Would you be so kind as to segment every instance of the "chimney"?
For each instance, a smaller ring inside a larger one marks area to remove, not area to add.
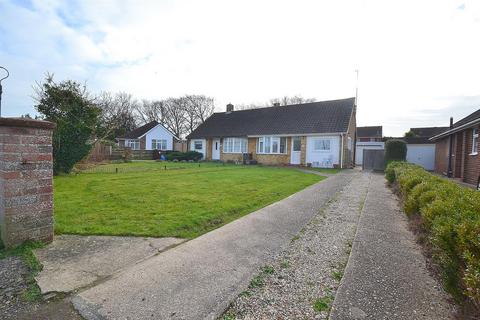
[[[278,102],[276,102],[272,105],[275,107],[279,107],[280,105],[280,103]]]
[[[226,105],[226,112],[229,113],[234,111],[234,105],[230,103]]]

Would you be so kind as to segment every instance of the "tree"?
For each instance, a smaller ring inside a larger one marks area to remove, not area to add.
[[[210,97],[203,95],[186,95],[185,97],[189,102],[197,120],[200,123],[202,123],[213,114],[215,108],[214,103],[214,99]]]
[[[282,106],[307,103],[314,102],[317,100],[314,98],[305,98],[295,95],[297,96],[286,96],[279,98],[270,99],[270,106],[274,106],[277,102],[280,106]]]
[[[414,132],[410,130],[411,131],[409,131],[404,134],[404,137],[409,138],[418,136],[414,133]]]
[[[152,101],[146,100],[142,100],[142,103],[137,105],[137,111],[143,123],[147,123],[153,121],[157,121],[162,124],[165,123],[165,119],[167,115],[166,106],[164,100],[158,100]]]
[[[97,140],[103,140],[105,139],[113,141],[117,137],[122,135],[136,128],[137,123],[135,114],[135,110],[138,105],[137,101],[129,94],[125,93],[118,93],[114,95],[109,92],[102,92],[96,99],[96,103],[101,111],[100,119],[97,131]]]
[[[300,96],[285,96],[283,97],[270,99],[268,102],[257,104],[249,103],[251,104],[240,104],[235,106],[235,110],[242,110],[255,109],[276,106],[274,105],[284,106],[314,102],[317,100],[314,98],[304,98]]]
[[[182,137],[186,131],[186,106],[187,100],[183,97],[179,98],[170,98],[165,101],[165,118],[164,125],[178,137]]]
[[[51,74],[47,74],[43,83],[37,83],[34,96],[36,103],[35,107],[43,119],[54,122],[57,126],[53,134],[53,169],[55,174],[62,172],[68,173],[78,161],[82,160],[89,152],[91,148],[91,142],[98,124],[100,110],[95,103],[87,91],[86,86],[74,81],[70,80],[63,81],[59,83],[55,83]]]

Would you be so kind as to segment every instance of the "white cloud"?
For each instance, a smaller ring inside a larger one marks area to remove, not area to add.
[[[5,83],[4,111],[7,116],[31,111],[31,85],[47,71],[53,72],[60,78],[72,78],[87,82],[92,90],[129,91],[139,98],[160,98],[188,93],[203,93],[215,97],[220,110],[227,102],[238,103],[261,102],[273,97],[294,94],[325,99],[353,96],[355,91],[355,69],[360,68],[358,125],[383,124],[387,135],[399,135],[412,126],[442,125],[446,123],[456,103],[467,101],[472,105],[462,109],[466,115],[480,106],[478,82],[480,45],[476,39],[480,31],[480,6],[477,1],[285,1],[231,1],[221,0],[199,1],[105,1],[66,2],[60,1],[39,1],[22,6],[8,2],[0,2],[0,63],[10,68],[13,77]]]

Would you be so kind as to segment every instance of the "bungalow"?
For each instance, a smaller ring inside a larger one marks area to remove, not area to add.
[[[156,121],[152,121],[121,136],[116,138],[119,148],[130,148],[133,150],[174,150],[174,141],[178,141],[178,138],[160,123]]]
[[[454,124],[451,117],[449,130],[434,136],[430,139],[435,142],[436,146],[435,159],[435,172],[459,179],[464,182],[478,186],[480,179],[480,156],[478,155],[479,145],[480,117],[480,109],[467,116]]]
[[[206,160],[214,160],[240,162],[246,159],[269,165],[297,165],[319,167],[334,167],[345,168],[354,166],[355,135],[356,129],[356,111],[355,98],[282,106],[235,111],[233,104],[228,104],[225,112],[215,113],[189,135],[187,137],[189,149],[201,152]]]

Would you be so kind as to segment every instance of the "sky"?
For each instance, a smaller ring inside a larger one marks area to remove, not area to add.
[[[224,111],[226,103],[239,104],[264,103],[272,98],[295,95],[323,100],[353,97],[358,84],[357,126],[383,125],[385,136],[400,136],[411,127],[446,126],[451,115],[457,120],[480,108],[480,0],[447,1],[439,0],[370,1],[366,0],[341,1],[223,0],[92,1],[24,0],[20,1],[0,0],[0,65],[9,68],[10,77],[3,81],[2,116],[17,116],[27,113],[34,114],[33,85],[44,78],[46,72],[54,73],[56,81],[73,79],[86,84],[91,93],[106,91],[131,93],[138,99],[159,99],[187,94],[203,94],[214,97],[217,111]],[[359,70],[357,83],[355,70]]]

